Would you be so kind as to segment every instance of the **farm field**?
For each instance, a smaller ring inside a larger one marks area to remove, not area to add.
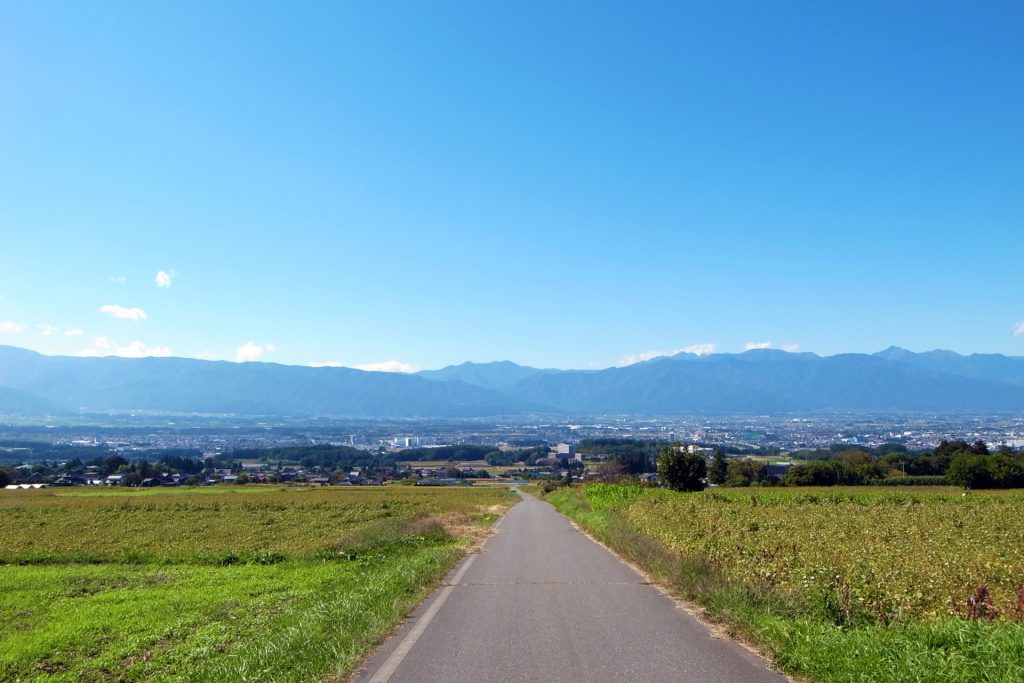
[[[504,489],[381,487],[333,489],[238,488],[105,492],[101,495],[74,495],[62,490],[0,492],[0,680],[67,681],[278,681],[341,680],[463,554],[463,548],[516,499]]]
[[[590,485],[555,491],[547,499],[608,545],[655,575],[679,595],[704,607],[708,616],[767,652],[784,671],[812,681],[890,680],[1024,681],[1024,492],[963,493],[951,488],[920,490],[870,488],[788,489],[718,489],[692,494],[622,485]]]
[[[415,469],[434,469],[450,467],[465,468],[471,468],[477,470],[486,470],[490,476],[495,477],[500,476],[504,472],[511,469],[519,469],[513,465],[490,465],[485,460],[459,461],[435,460],[433,461],[399,461],[395,464],[400,467],[411,467]],[[527,469],[541,469],[528,466]]]

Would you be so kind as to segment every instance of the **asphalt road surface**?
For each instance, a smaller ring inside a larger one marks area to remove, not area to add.
[[[653,681],[758,683],[787,681],[785,677],[768,669],[762,660],[737,644],[713,636],[707,627],[681,609],[614,555],[575,529],[568,519],[543,502],[526,495],[498,524],[498,533],[486,542],[483,553],[471,555],[461,562],[445,582],[368,661],[356,680],[362,683],[489,682],[539,681],[554,682]]]

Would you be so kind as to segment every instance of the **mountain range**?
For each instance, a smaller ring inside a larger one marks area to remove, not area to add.
[[[564,370],[528,368],[511,362],[469,363],[412,374],[368,372],[348,368],[291,366],[268,363],[236,363],[178,358],[85,358],[43,355],[16,347],[0,346],[0,414],[58,414],[82,411],[141,410],[169,412],[250,415],[378,417],[478,417],[541,413],[667,415],[731,413],[868,412],[1001,413],[1024,411],[1024,358],[994,354],[961,355],[950,351],[911,352],[894,346],[875,354],[843,354],[828,356],[763,349],[736,354],[681,354],[603,370]]]

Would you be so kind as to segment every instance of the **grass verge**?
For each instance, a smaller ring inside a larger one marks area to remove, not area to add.
[[[96,539],[96,561],[68,562],[63,553],[75,554],[89,543],[81,538],[62,538],[67,516],[78,515],[81,530],[115,519],[109,506],[9,498],[0,507],[0,521],[28,523],[44,553],[29,563],[18,544],[0,542],[8,563],[0,563],[0,681],[290,681],[343,680],[372,648],[428,593],[463,554],[465,547],[515,499],[503,491],[465,493],[450,490],[433,492],[373,492],[372,506],[362,492],[315,492],[313,497],[256,497],[271,507],[255,507],[248,496],[220,502],[212,511],[205,503],[208,493],[181,506],[181,493],[156,498],[156,508],[129,509],[120,528],[109,529],[104,539]],[[197,524],[189,515],[213,523],[238,521],[242,538],[258,538],[245,520],[253,516],[265,535],[257,542],[226,541],[215,556],[206,536],[197,536],[191,544],[180,532]],[[159,526],[131,533],[130,525],[142,519]],[[124,547],[145,549],[124,562]],[[121,548],[108,537],[119,535]],[[331,533],[314,534],[309,527]],[[159,540],[166,537],[163,556]],[[282,530],[302,530],[292,536]]]

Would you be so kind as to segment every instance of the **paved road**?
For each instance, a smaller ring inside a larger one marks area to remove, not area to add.
[[[488,540],[483,553],[468,556],[439,589],[368,662],[356,680],[365,683],[424,683],[428,682],[505,683],[516,681],[578,682],[672,681],[757,683],[786,681],[784,677],[767,669],[762,661],[738,645],[713,637],[708,629],[643,580],[640,575],[577,530],[549,505],[526,495],[499,523],[499,533]]]

